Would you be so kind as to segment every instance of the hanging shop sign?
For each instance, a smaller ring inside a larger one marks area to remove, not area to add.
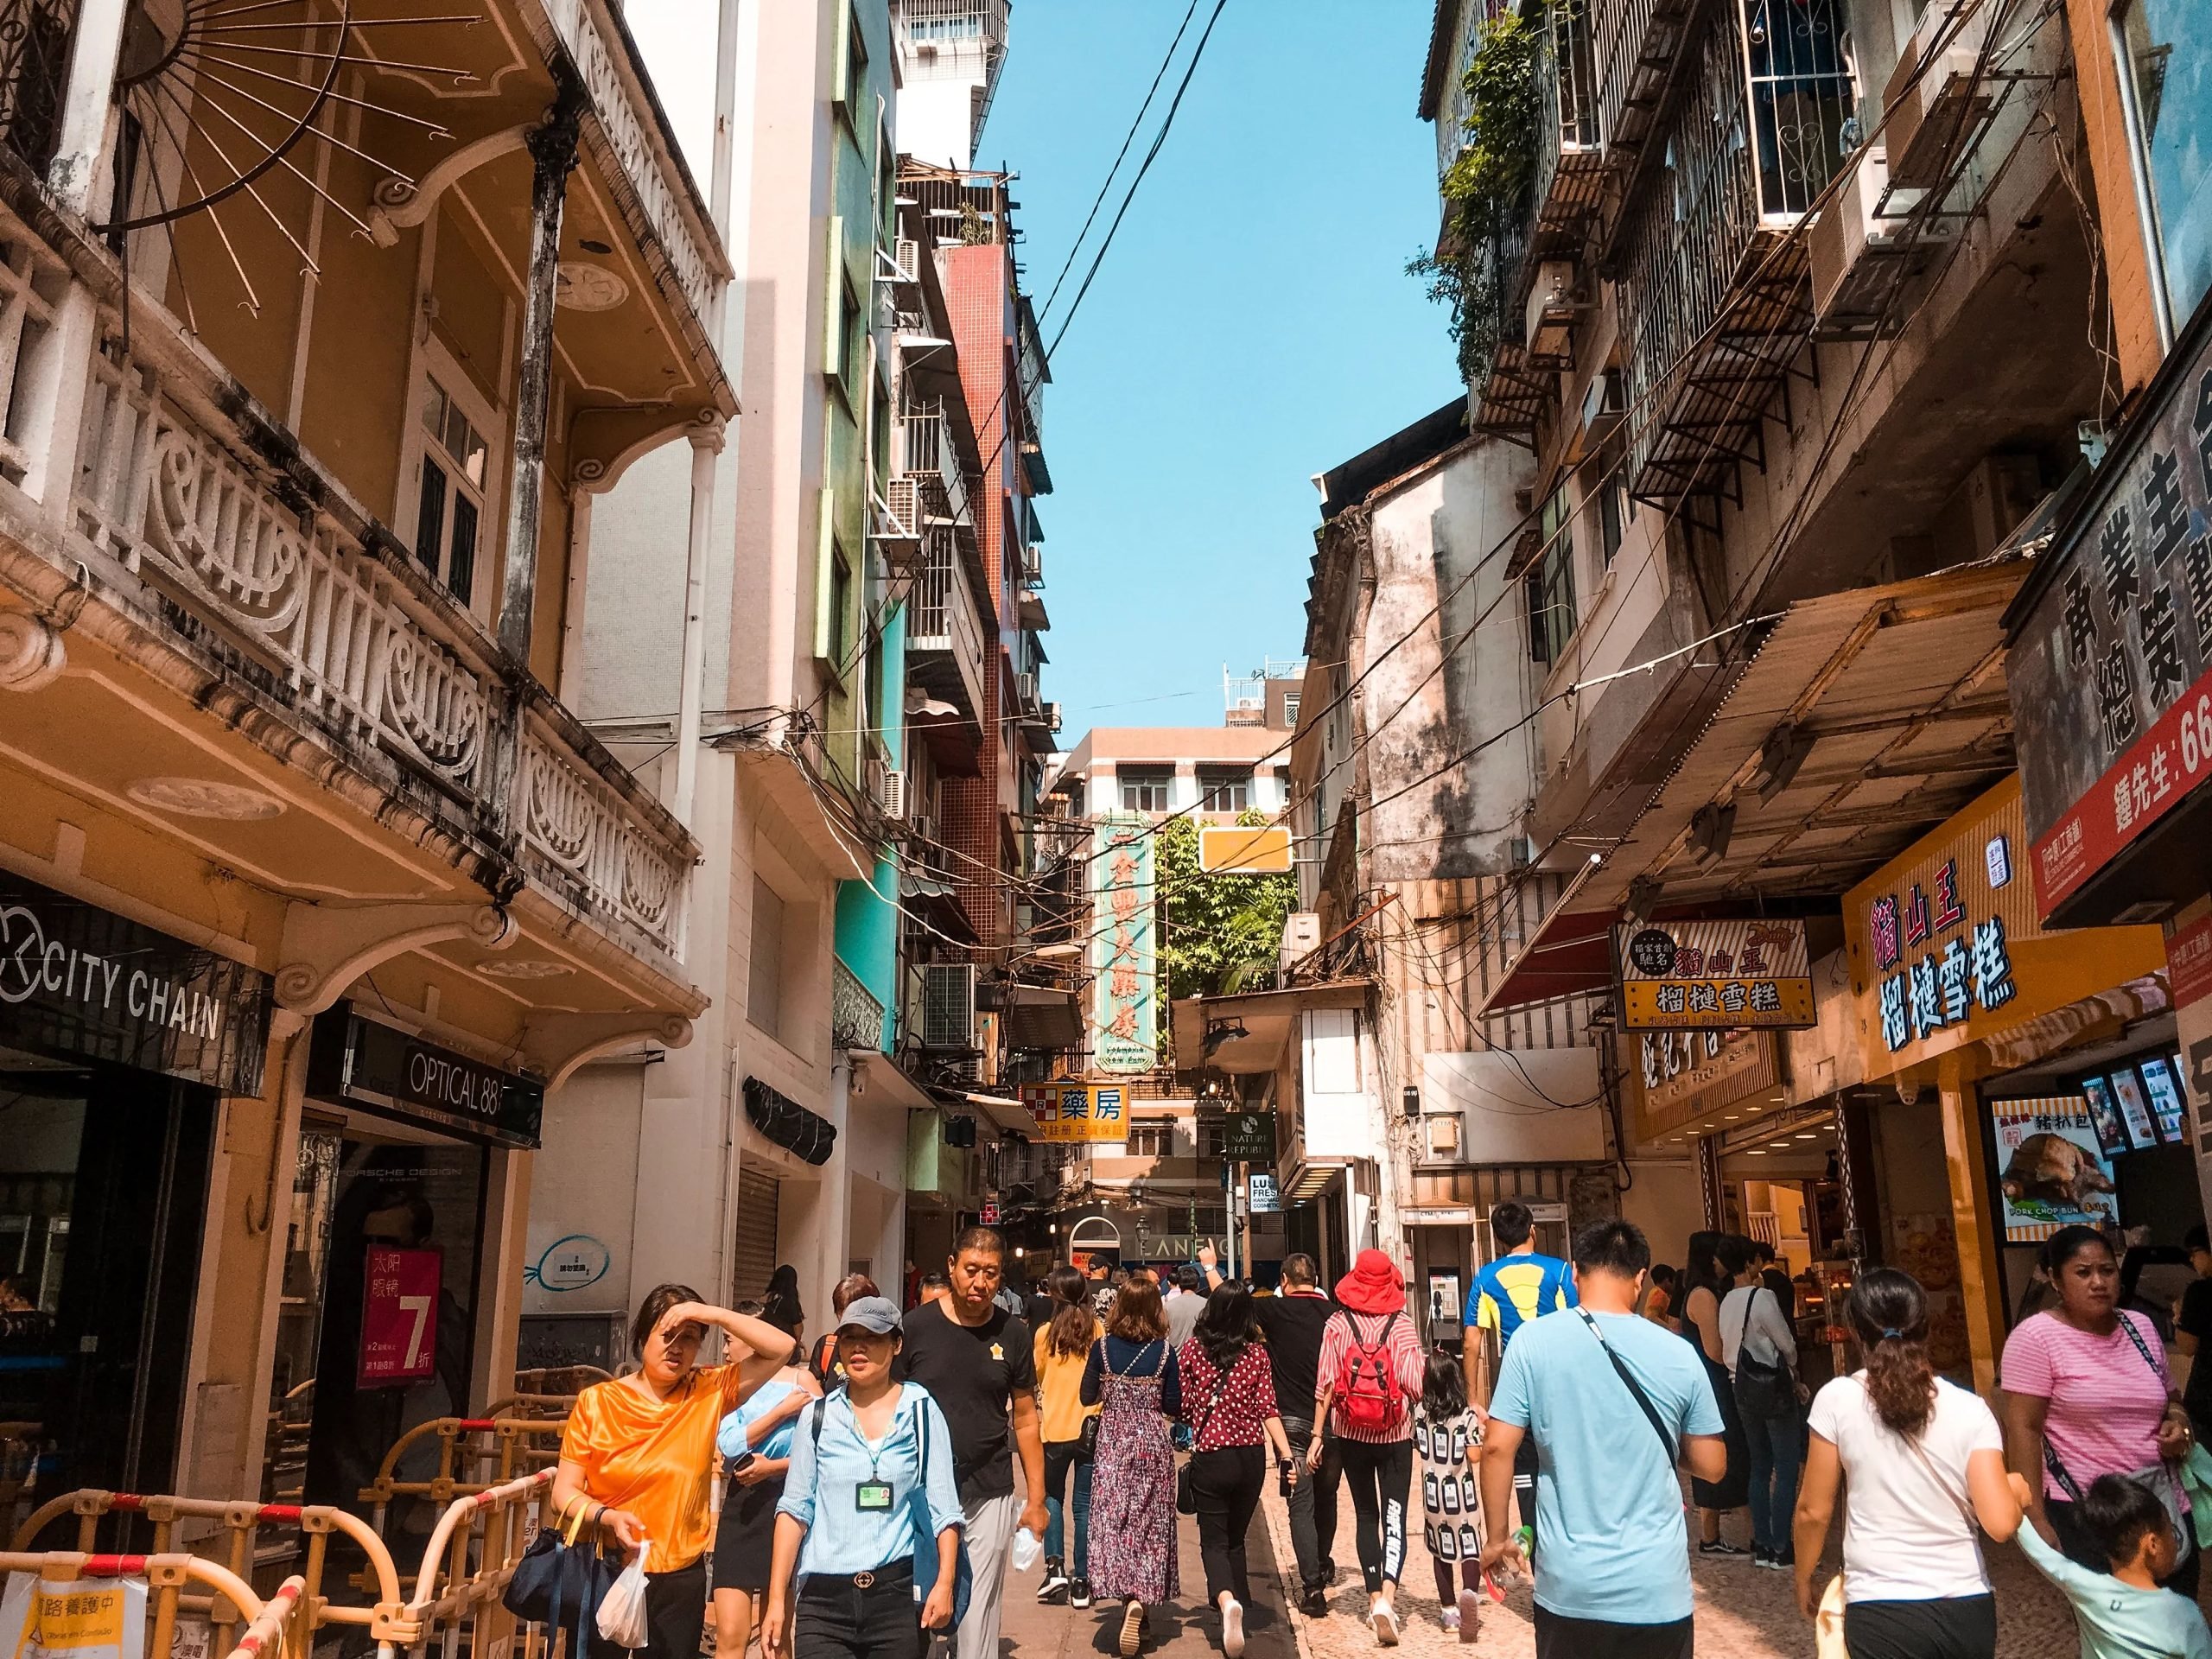
[[[1126,1087],[1122,1084],[1064,1083],[1024,1085],[1018,1091],[1035,1125],[1039,1141],[1048,1142],[1121,1143],[1128,1138]]]
[[[441,1287],[442,1256],[435,1249],[372,1246],[365,1251],[365,1282],[357,1380],[359,1388],[397,1387],[430,1378],[435,1371],[436,1319]]]
[[[1089,1038],[1094,1063],[1102,1072],[1118,1076],[1154,1071],[1159,1064],[1154,838],[1151,823],[1141,815],[1110,813],[1097,820],[1090,868],[1094,936],[1090,964],[1093,976]]]
[[[1636,1138],[1640,1143],[1660,1139],[1748,1099],[1770,1094],[1783,1083],[1779,1039],[1770,1032],[1717,1030],[1647,1032],[1636,1038],[1635,1063],[1631,1071]]]
[[[1622,995],[1622,1026],[1626,1030],[1777,1028],[1808,1027],[1815,1023],[1815,999],[1802,921],[1791,919],[1740,918],[1623,925],[1616,930],[1616,948]]]
[[[1198,868],[1201,874],[1289,874],[1294,868],[1291,831],[1287,826],[1248,825],[1208,825],[1199,829]]]
[[[523,1149],[539,1146],[544,1088],[540,1079],[506,1071],[363,1016],[352,1004],[343,1001],[317,1017],[311,1039],[307,1092],[316,1098],[359,1105],[458,1133],[467,1138]]]
[[[2071,1096],[1996,1100],[1989,1103],[1996,1137],[1996,1161],[2005,1239],[2013,1243],[2037,1243],[2069,1224],[2107,1225],[2117,1214],[2112,1169],[2099,1144],[2097,1127],[2085,1096]]]
[[[2212,994],[2212,916],[2207,916],[2174,932],[2167,940],[2168,975],[2172,1003],[2177,1009],[2186,1007]]]
[[[249,1097],[260,1093],[270,1009],[270,981],[253,969],[40,885],[0,874],[0,1041],[158,1072]]]
[[[1274,1162],[1276,1155],[1276,1113],[1272,1110],[1233,1110],[1222,1114],[1222,1156],[1230,1162]]]
[[[1249,1212],[1254,1215],[1279,1213],[1282,1208],[1275,1177],[1270,1173],[1253,1173],[1248,1179],[1248,1195]]]
[[[2148,388],[2142,405],[2008,613],[2006,672],[2024,775],[2033,874],[2043,916],[2050,917],[2177,809],[2212,772],[2212,537],[2206,525],[2212,499],[2212,333],[2201,324]],[[2155,900],[2127,919],[2152,916],[2203,889],[2202,872],[2177,848],[2166,872],[2134,871],[2120,880],[2129,893],[2069,921],[2113,921],[2134,900]]]
[[[2040,921],[2034,886],[2016,853],[2025,839],[2020,784],[2017,775],[2005,780],[1850,893],[1845,901],[1846,944],[1866,1077],[1881,1078],[2165,967],[2164,939],[2155,927],[2103,928],[2050,933]]]

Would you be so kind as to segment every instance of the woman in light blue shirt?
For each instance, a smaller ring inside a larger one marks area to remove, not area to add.
[[[940,1409],[920,1384],[892,1381],[892,1367],[899,1346],[899,1312],[884,1297],[865,1297],[844,1310],[836,1336],[848,1386],[805,1409],[795,1428],[784,1496],[779,1503],[763,1642],[766,1659],[784,1659],[786,1611],[796,1602],[796,1625],[788,1644],[798,1659],[922,1659],[929,1630],[952,1624],[963,1515],[958,1498],[950,1433]]]
[[[712,1599],[718,1653],[742,1655],[764,1606],[772,1569],[777,1507],[783,1495],[795,1423],[821,1391],[795,1351],[779,1363],[763,1356],[766,1378],[720,1422],[716,1445],[726,1479],[712,1556]],[[758,1312],[759,1304],[741,1304],[739,1312]]]

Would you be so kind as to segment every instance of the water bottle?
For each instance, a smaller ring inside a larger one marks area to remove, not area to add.
[[[1037,1567],[1043,1553],[1041,1541],[1036,1535],[1025,1528],[1017,1529],[1012,1543],[1011,1560],[1014,1570],[1027,1572]]]

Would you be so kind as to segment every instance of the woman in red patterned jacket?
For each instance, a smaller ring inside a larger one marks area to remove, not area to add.
[[[1222,1646],[1229,1659],[1238,1659],[1244,1650],[1243,1608],[1251,1598],[1244,1541],[1264,1489],[1267,1470],[1266,1447],[1272,1446],[1280,1467],[1294,1479],[1294,1465],[1275,1400],[1272,1366],[1249,1289],[1229,1283],[1211,1294],[1189,1340],[1176,1355],[1181,1372],[1181,1415],[1194,1429],[1192,1476],[1208,1596],[1222,1614]]]
[[[1363,1577],[1370,1598],[1370,1620],[1382,1645],[1396,1646],[1401,1630],[1394,1597],[1404,1564],[1407,1517],[1413,1462],[1413,1408],[1421,1397],[1425,1366],[1418,1339],[1406,1313],[1404,1277],[1388,1255],[1373,1249],[1363,1250],[1335,1288],[1339,1308],[1325,1328],[1319,1363],[1313,1421],[1328,1427],[1314,1437],[1308,1462],[1319,1465],[1325,1433],[1332,1433],[1353,1503]]]

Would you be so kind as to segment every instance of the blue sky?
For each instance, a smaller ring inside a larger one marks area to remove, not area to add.
[[[1431,130],[1414,115],[1431,9],[1427,0],[1230,0],[1179,114],[1054,361],[1044,429],[1056,493],[1041,502],[1051,629],[1046,694],[1065,706],[1065,747],[1091,725],[1219,723],[1222,664],[1238,672],[1298,652],[1319,497],[1309,479],[1441,404],[1456,391],[1446,318],[1402,266],[1433,238],[1437,218]],[[1189,0],[1014,0],[1009,56],[977,162],[1017,171],[1027,288],[1041,305]],[[1051,340],[1090,257],[1084,253],[1045,328]],[[1212,4],[1203,0],[1182,51],[1187,54]],[[1147,132],[1171,95],[1179,68],[1164,83]]]
[[[1433,238],[1438,218],[1431,130],[1414,113],[1432,8],[1428,0],[1230,0],[1174,125],[1055,359],[1044,421],[1055,493],[1041,501],[1051,630],[1045,694],[1065,708],[1065,747],[1093,724],[1218,724],[1223,664],[1239,673],[1298,652],[1319,498],[1309,480],[1445,403],[1456,391],[1445,315],[1402,267]],[[1009,56],[976,162],[1017,171],[1027,286],[1041,305],[1190,0],[1014,0]],[[626,13],[702,185],[711,125],[715,0],[650,0]],[[1213,3],[1205,0],[1125,168],[1125,179],[1148,143]],[[1045,329],[1052,340],[1090,259],[1089,244]],[[1118,182],[1092,233],[1100,236],[1121,198]]]

